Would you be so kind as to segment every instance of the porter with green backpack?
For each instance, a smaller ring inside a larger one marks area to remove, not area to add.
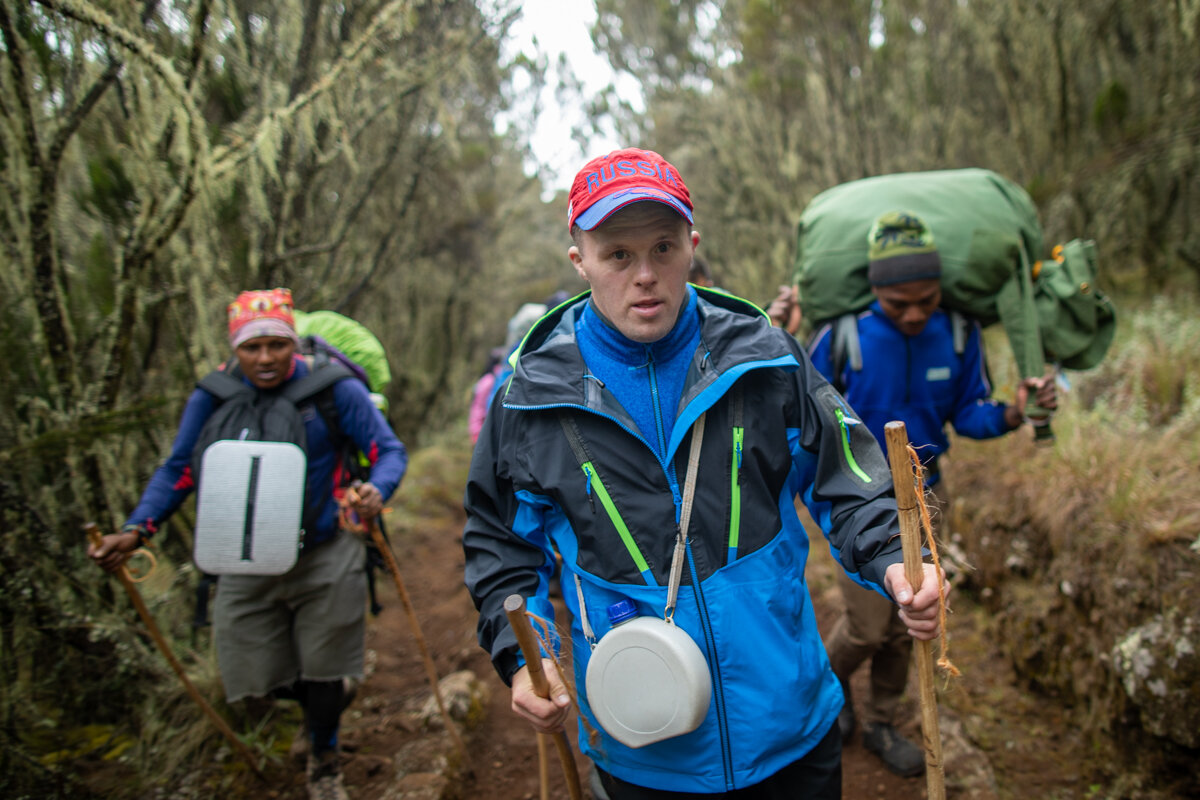
[[[883,175],[844,183],[818,194],[805,209],[799,222],[795,276],[799,303],[808,329],[864,310],[874,298],[867,277],[867,235],[874,221],[889,210],[902,209],[920,216],[935,234],[942,265],[942,306],[987,326],[999,322],[1004,326],[1021,377],[1041,377],[1047,362],[1071,369],[1086,369],[1097,365],[1107,351],[1115,331],[1115,308],[1096,285],[1095,243],[1076,239],[1054,250],[1053,257],[1044,258],[1043,234],[1032,199],[1015,183],[990,170],[973,168]],[[852,325],[835,326],[835,337],[853,354]]]

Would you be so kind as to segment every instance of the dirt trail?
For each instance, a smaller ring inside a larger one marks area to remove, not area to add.
[[[481,722],[465,734],[472,771],[448,796],[494,800],[522,800],[539,797],[537,741],[527,724],[509,710],[509,694],[475,640],[475,611],[462,583],[461,518],[447,512],[445,517],[425,521],[391,537],[407,587],[440,676],[470,669],[491,689]],[[402,606],[388,577],[381,576],[379,591],[385,610],[369,624],[367,647],[372,670],[344,719],[345,773],[353,800],[391,800],[395,798],[437,798],[444,792],[437,771],[454,749],[445,733],[422,726],[416,711],[429,695],[424,667]],[[1006,668],[970,628],[969,611],[954,646],[966,677],[946,693],[950,704],[967,709],[966,730],[998,751],[987,758],[997,767],[998,798],[1085,798],[1078,774],[1061,766],[1071,761],[1068,736],[1052,729],[1055,717],[1046,704],[1018,696],[1007,681]],[[925,778],[904,779],[893,775],[863,749],[857,733],[844,749],[844,798],[922,798],[926,795]],[[826,547],[816,542],[808,576],[823,630],[831,623],[838,602]],[[273,771],[273,798],[300,800],[305,797],[302,770],[287,764]],[[549,748],[551,799],[568,798],[552,744]],[[904,731],[920,741],[915,705],[906,699]],[[859,696],[866,691],[866,672],[861,668],[851,683]],[[580,773],[586,776],[587,763],[580,757]],[[910,697],[916,697],[915,685],[910,681]],[[956,597],[956,608],[967,604]]]

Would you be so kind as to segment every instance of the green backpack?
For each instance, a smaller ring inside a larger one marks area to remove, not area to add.
[[[306,312],[294,310],[296,332],[302,337],[316,335],[323,339],[347,357],[366,374],[368,387],[372,392],[384,394],[391,380],[390,370],[384,346],[367,327],[353,319],[329,310]]]
[[[975,168],[885,175],[844,183],[818,194],[807,206],[799,221],[795,279],[806,326],[811,330],[825,322],[864,310],[874,298],[867,278],[867,234],[876,218],[889,211],[907,211],[919,215],[934,234],[942,264],[943,307],[987,325],[1003,323],[1021,377],[1041,377],[1047,361],[1075,370],[1093,367],[1105,356],[1115,331],[1115,308],[1096,286],[1096,260],[1094,242],[1077,240],[1055,249],[1055,257],[1043,260],[1043,236],[1033,201],[1021,187],[992,171]]]

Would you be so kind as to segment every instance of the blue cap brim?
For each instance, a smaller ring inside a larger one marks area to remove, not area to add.
[[[657,189],[646,187],[626,189],[600,199],[577,217],[574,223],[582,229],[590,231],[621,209],[635,202],[654,201],[669,205],[691,224],[694,222],[691,210],[675,196]]]

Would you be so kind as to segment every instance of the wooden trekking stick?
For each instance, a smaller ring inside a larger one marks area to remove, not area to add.
[[[905,423],[893,420],[885,425],[885,439],[898,508],[905,573],[914,593],[920,590],[923,580],[920,524],[916,492],[918,488],[908,450],[909,443]],[[930,641],[917,640],[914,644],[920,691],[920,700],[927,783],[927,800],[945,800],[944,769],[934,682],[934,663]]]
[[[181,681],[188,694],[221,733],[235,748],[260,780],[267,781],[257,765],[255,757],[248,747],[238,738],[225,721],[204,698],[188,678],[183,666],[174,655],[160,631],[126,567],[122,564],[115,573],[128,595],[153,640]],[[99,548],[103,543],[103,538],[96,524],[88,521],[83,527],[90,543]]]
[[[442,698],[437,671],[431,656],[418,619],[402,579],[393,553],[378,523],[377,518],[371,518],[365,523],[391,574],[423,659],[427,677],[445,726],[461,756],[464,767],[469,768],[469,756],[455,724],[450,716]]]
[[[504,609],[515,634],[525,660],[534,691],[540,697],[549,698],[549,685],[542,668],[542,659],[540,647],[531,625],[526,615],[526,606],[524,598],[518,594],[511,594],[504,600]],[[553,736],[563,770],[571,800],[582,800],[582,790],[578,771],[569,741],[564,731],[557,731]]]
[[[545,734],[537,733],[536,737],[538,757],[539,781],[539,794],[540,800],[549,800],[549,759],[547,742],[548,738]]]

